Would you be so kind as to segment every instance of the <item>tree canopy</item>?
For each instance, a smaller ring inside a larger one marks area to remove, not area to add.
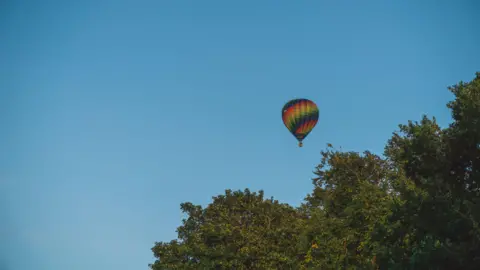
[[[337,151],[330,145],[321,154],[322,160],[315,170],[313,189],[300,207],[292,207],[264,197],[263,191],[255,192],[226,190],[224,195],[213,197],[213,202],[205,208],[191,203],[182,203],[181,208],[188,216],[177,230],[178,238],[167,243],[157,242],[152,250],[157,260],[150,265],[153,270],[168,269],[391,269],[480,269],[480,72],[471,82],[461,82],[449,88],[455,99],[447,104],[452,114],[452,123],[446,128],[440,128],[435,119],[425,116],[417,122],[410,121],[400,126],[387,143],[383,157],[367,151],[363,153]]]

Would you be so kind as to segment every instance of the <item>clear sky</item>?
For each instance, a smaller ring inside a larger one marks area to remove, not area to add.
[[[480,68],[479,1],[463,1],[244,1],[67,1],[7,1],[0,3],[0,231],[0,269],[70,270],[145,269],[154,260],[150,249],[156,241],[167,241],[176,237],[175,228],[181,224],[180,202],[189,201],[204,206],[226,189],[263,189],[267,195],[297,206],[312,189],[313,170],[320,160],[319,152],[329,143],[346,150],[382,152],[387,140],[400,123],[420,119],[422,114],[435,115],[443,127],[450,122],[450,114],[444,104],[452,98],[446,87],[461,80],[469,81]],[[295,96],[313,99],[320,108],[320,122],[300,147],[281,122],[281,107]]]

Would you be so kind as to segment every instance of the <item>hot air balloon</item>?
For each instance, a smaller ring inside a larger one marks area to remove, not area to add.
[[[282,118],[285,125],[290,132],[295,136],[299,143],[299,147],[303,146],[302,142],[315,126],[318,121],[319,115],[319,110],[315,103],[307,99],[295,99],[290,101],[285,104],[282,110]]]

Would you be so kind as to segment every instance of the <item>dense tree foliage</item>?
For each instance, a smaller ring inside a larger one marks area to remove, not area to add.
[[[247,188],[244,192],[227,190],[225,194],[213,198],[213,203],[204,209],[189,203],[182,204],[182,209],[189,216],[178,230],[179,240],[175,240],[168,243],[158,243],[153,249],[154,254],[161,259],[153,264],[153,269],[281,269],[287,267],[294,269],[302,257],[297,246],[306,218],[302,213],[287,205],[271,199],[263,199],[263,192],[252,193]]]
[[[395,132],[385,148],[384,158],[369,152],[359,153],[337,151],[331,145],[322,153],[322,160],[315,170],[314,189],[299,208],[294,208],[263,197],[263,192],[238,191],[234,192],[227,190],[225,195],[214,197],[212,203],[205,208],[188,203],[181,204],[182,210],[189,215],[178,229],[178,239],[167,243],[156,243],[152,250],[157,259],[151,266],[154,270],[167,269],[480,269],[480,73],[469,83],[461,82],[449,89],[456,97],[447,106],[451,110],[453,121],[448,127],[441,129],[434,118],[423,117],[418,123],[410,121]]]

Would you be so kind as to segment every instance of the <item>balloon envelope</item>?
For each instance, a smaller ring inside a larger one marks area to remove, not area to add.
[[[282,110],[282,118],[284,123],[287,128],[296,138],[299,142],[299,146],[302,146],[302,142],[315,126],[317,124],[319,116],[319,110],[315,103],[307,99],[295,99],[290,101],[285,104]]]

